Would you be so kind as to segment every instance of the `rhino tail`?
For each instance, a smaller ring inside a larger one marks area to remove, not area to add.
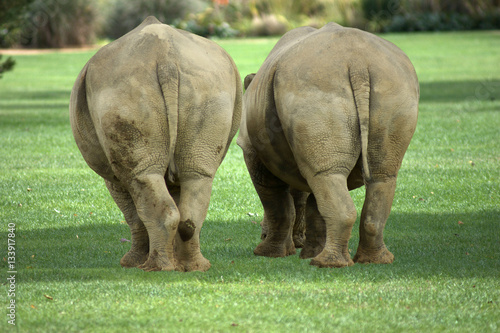
[[[78,76],[71,92],[69,108],[70,114],[70,119],[71,125],[75,134],[81,136],[85,135],[87,133],[81,130],[81,126],[90,123],[92,123],[89,112],[87,103],[86,86],[86,75],[88,66],[88,62],[81,71]]]
[[[361,144],[361,154],[363,171],[363,175],[365,182],[371,179],[370,169],[368,163],[368,144],[370,116],[370,76],[368,68],[365,67],[361,69],[349,68],[349,78],[351,87],[353,94],[355,105],[359,120]]]
[[[168,145],[168,160],[169,160],[167,172],[168,181],[174,182],[177,171],[174,156],[176,144],[178,128],[179,102],[179,71],[177,65],[172,63],[168,63],[161,66],[157,65],[157,72],[158,80],[164,101],[167,117],[169,138]]]
[[[106,179],[113,178],[113,173],[107,159],[103,149],[99,141],[95,125],[92,119],[88,103],[87,86],[87,76],[90,60],[80,72],[72,89],[70,98],[69,109],[70,122],[74,138],[77,145],[89,167],[102,177]]]
[[[77,78],[71,93],[69,106],[70,116],[70,122],[75,140],[80,150],[87,151],[97,151],[97,149],[102,149],[99,144],[96,131],[91,116],[87,100],[86,83],[87,70],[89,65],[88,62],[81,71]]]

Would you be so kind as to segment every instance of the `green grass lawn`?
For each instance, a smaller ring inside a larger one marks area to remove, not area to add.
[[[264,332],[499,332],[500,327],[500,36],[498,32],[400,34],[383,35],[405,51],[414,63],[420,80],[421,96],[419,122],[399,175],[396,196],[385,232],[385,241],[396,258],[392,265],[357,265],[341,269],[319,269],[295,256],[273,259],[254,256],[252,250],[259,243],[262,208],[247,174],[240,149],[234,142],[216,176],[209,212],[202,231],[202,251],[213,265],[206,273],[154,272],[120,268],[119,259],[130,248],[128,228],[100,178],[87,167],[74,142],[69,123],[68,106],[70,91],[78,73],[93,52],[47,54],[15,57],[18,66],[0,80],[0,239],[3,248],[0,331],[41,332]],[[225,40],[219,42],[235,59],[242,77],[257,70],[277,40],[273,39]],[[9,223],[15,224],[16,328],[7,323],[9,295],[7,248]],[[365,190],[351,192],[360,213]],[[356,223],[350,245],[352,255],[356,251],[358,236]]]

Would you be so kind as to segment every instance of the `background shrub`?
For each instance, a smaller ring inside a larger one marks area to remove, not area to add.
[[[20,29],[16,34],[14,41],[18,44],[25,46],[41,48],[49,48],[69,46],[78,46],[92,44],[95,40],[99,25],[98,18],[98,10],[95,0],[71,0],[67,1],[49,0],[35,0],[28,8],[24,15]]]
[[[9,1],[0,1],[0,48],[6,48],[17,42],[16,38],[23,23],[24,14],[27,10],[28,5],[35,0],[11,0]]]
[[[138,25],[148,16],[153,15],[164,24],[172,24],[176,20],[183,18],[189,13],[198,13],[202,11],[207,7],[207,2],[200,0],[114,0],[109,5],[109,13],[106,19],[106,25],[105,32],[106,36],[113,39],[118,38],[127,33]]]
[[[361,17],[359,9],[359,0],[257,0],[230,0],[228,6],[221,6],[221,11],[224,21],[228,22],[231,26],[240,32],[240,35],[264,36],[271,35],[280,35],[291,29],[301,26],[309,26],[320,27],[328,22],[333,21],[343,25],[357,27],[361,26]]]
[[[8,57],[7,59],[3,60],[2,59],[3,56],[0,53],[0,80],[2,77],[4,72],[10,71],[14,68],[15,62],[16,61],[11,58],[13,57]]]
[[[171,24],[177,28],[185,30],[204,37],[210,37],[214,36],[222,38],[234,37],[238,35],[238,30],[232,28],[223,18],[218,8],[208,7],[202,13],[192,13],[188,15],[186,19],[177,19]]]
[[[500,29],[500,0],[11,0],[0,2],[0,47],[21,46],[36,47],[59,47],[92,44],[98,38],[116,39],[133,29],[149,15],[154,15],[162,22],[207,37],[215,36],[219,37],[281,35],[291,29],[301,26],[321,27],[328,22],[333,21],[345,26],[355,27],[372,32],[465,30],[476,29]]]
[[[417,0],[361,0],[361,8],[363,16],[367,22],[366,26],[366,30],[373,31],[435,31],[458,30],[487,29],[496,29],[500,28],[500,0]]]

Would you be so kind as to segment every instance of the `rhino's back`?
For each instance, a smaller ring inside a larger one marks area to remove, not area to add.
[[[223,49],[213,42],[190,33],[182,31],[160,23],[155,17],[149,17],[143,23],[127,34],[102,48],[89,62],[89,73],[95,72],[96,80],[95,85],[120,85],[118,78],[129,77],[139,78],[153,75],[159,66],[165,63],[175,64],[181,72],[190,75],[202,76],[204,80],[198,80],[203,82],[232,74],[231,62]],[[130,82],[122,82],[126,85]]]
[[[289,38],[268,57],[248,88],[245,98],[246,102],[246,131],[242,131],[242,146],[249,142],[255,147],[259,147],[267,168],[297,188],[306,189],[306,182],[296,173],[292,173],[297,156],[321,155],[315,161],[316,170],[325,170],[332,164],[328,157],[334,152],[339,155],[351,156],[351,164],[356,162],[359,147],[359,123],[351,80],[357,75],[366,77],[365,73],[369,73],[366,83],[370,88],[369,96],[370,130],[374,133],[396,119],[407,119],[407,113],[414,119],[415,106],[418,102],[418,83],[412,64],[404,53],[393,44],[376,36],[356,29],[344,28],[336,24],[329,24],[322,28],[302,34],[299,38]],[[306,141],[331,148],[328,156],[323,150],[307,149],[307,154],[298,153],[297,145]],[[344,169],[353,168],[349,163]],[[271,129],[263,133],[262,128]]]
[[[241,82],[233,62],[221,47],[211,41],[160,23],[155,18],[148,18],[138,27],[122,37],[99,50],[86,66],[85,89],[89,112],[96,129],[96,134],[108,159],[120,165],[126,164],[112,153],[115,152],[127,157],[134,156],[130,169],[140,168],[141,164],[165,166],[165,152],[175,148],[175,162],[180,170],[189,156],[202,155],[200,151],[211,151],[210,158],[220,164],[228,138],[236,132],[235,123],[239,122],[240,106],[236,108],[236,101],[241,98]],[[207,162],[205,174],[212,174],[217,167]]]
[[[332,80],[348,79],[348,73],[349,69],[368,68],[373,83],[391,80],[395,83],[401,84],[409,89],[419,89],[414,68],[405,53],[392,43],[375,35],[357,29],[345,28],[332,22],[322,28],[310,33],[299,42],[292,45],[276,59],[278,70],[282,72],[294,72],[295,77],[326,89]]]
[[[224,50],[214,42],[187,32],[175,29],[158,21],[155,17],[150,17],[129,33],[104,47],[89,61],[86,78],[87,92],[91,112],[100,113],[95,119],[119,107],[123,116],[123,106],[128,106],[135,111],[133,117],[146,118],[149,110],[156,110],[164,115],[166,111],[164,104],[165,94],[173,91],[162,91],[163,84],[172,78],[177,81],[176,85],[180,122],[187,122],[200,105],[209,103],[216,95],[219,99],[218,103],[231,104],[235,99],[236,91],[235,87],[239,77],[233,62]],[[231,112],[226,108],[218,117],[231,118]],[[149,105],[149,108],[139,107]]]

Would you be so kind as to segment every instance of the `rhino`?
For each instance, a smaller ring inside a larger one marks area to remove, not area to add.
[[[207,213],[214,175],[220,165],[239,126],[242,108],[242,83],[234,62],[224,50],[212,41],[163,24],[153,17],[149,17],[132,31],[102,48],[89,60],[76,79],[70,98],[70,121],[76,143],[87,165],[103,178],[112,197],[123,214],[131,232],[131,249],[119,260],[123,267],[137,267],[146,271],[168,270],[191,271],[207,271],[211,264],[200,252],[200,230]]]
[[[406,54],[393,44],[370,33],[330,23],[319,29],[304,27],[291,30],[279,40],[257,72],[246,77],[242,120],[237,143],[242,149],[247,168],[264,210],[263,239],[253,251],[257,256],[282,257],[296,252],[292,237],[295,215],[294,197],[301,191],[306,198],[305,219],[305,240],[300,258],[312,258],[311,264],[320,267],[344,267],[359,263],[393,263],[394,257],[384,243],[383,232],[394,199],[397,176],[405,153],[416,128],[418,114],[419,86],[415,70]],[[365,185],[365,198],[361,214],[359,244],[353,260],[349,254],[348,243],[358,213],[348,191]]]

